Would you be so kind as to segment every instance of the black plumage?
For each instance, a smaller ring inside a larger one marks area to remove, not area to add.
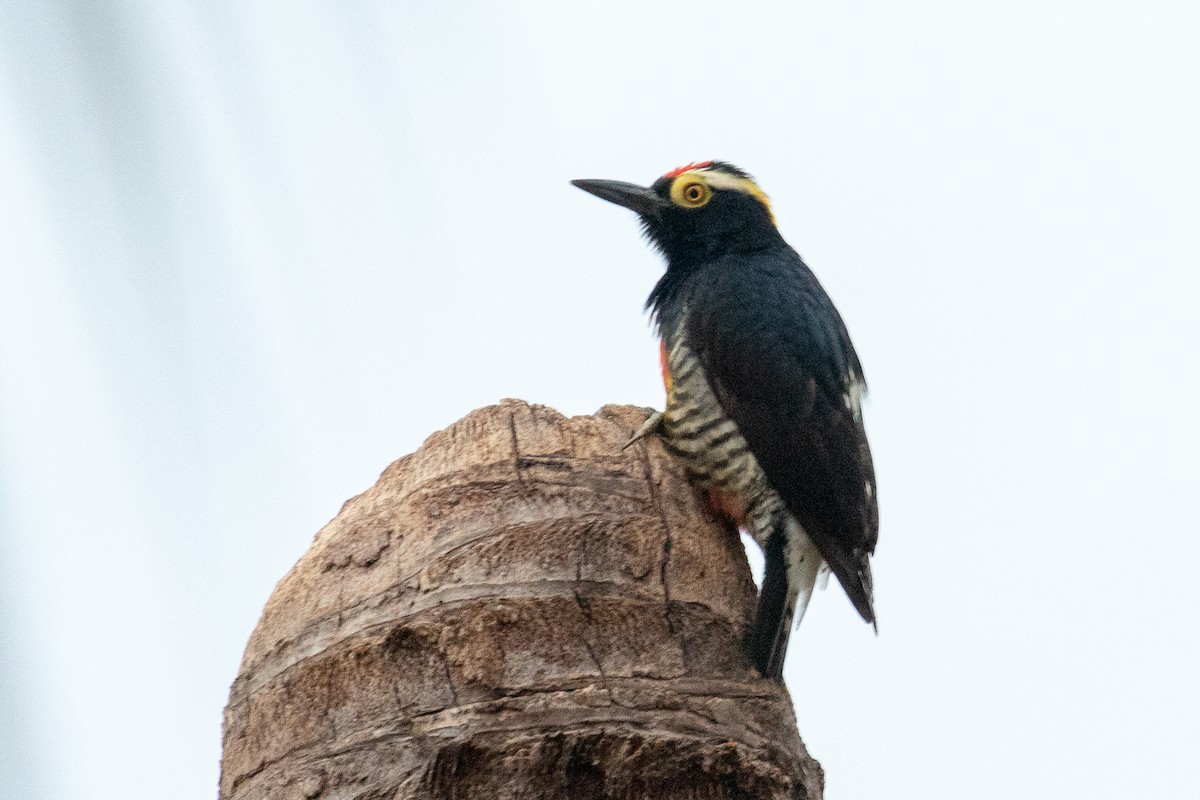
[[[760,250],[731,254],[689,267],[661,291],[656,287],[651,306],[664,338],[670,338],[684,308],[694,310],[686,316],[684,338],[700,359],[710,383],[726,414],[736,423],[771,484],[811,538],[863,618],[874,623],[869,555],[874,551],[879,529],[873,465],[865,430],[854,400],[863,371],[842,319],[818,281],[796,253],[781,238],[776,245]]]
[[[646,237],[665,255],[668,268],[646,302],[665,343],[679,343],[699,364],[723,415],[733,422],[766,480],[840,582],[863,619],[874,624],[870,562],[878,537],[878,512],[873,465],[858,401],[866,387],[862,368],[841,316],[811,270],[780,235],[765,195],[745,172],[723,162],[706,162],[670,172],[648,188],[608,181],[578,181],[575,185],[639,212]],[[776,520],[774,529],[757,536],[767,560],[757,620],[747,639],[758,668],[779,679],[798,588],[786,558],[797,558],[798,548],[787,549],[788,527]]]

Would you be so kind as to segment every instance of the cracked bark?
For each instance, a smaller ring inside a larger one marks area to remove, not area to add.
[[[275,590],[252,636],[225,712],[221,800],[397,800],[403,798],[799,798],[821,798],[822,773],[800,742],[787,690],[756,676],[738,645],[755,606],[755,591],[737,535],[706,515],[681,473],[654,438],[623,451],[622,446],[645,418],[644,409],[607,406],[594,416],[568,419],[547,408],[507,401],[472,413],[387,468],[375,486],[346,503]]]

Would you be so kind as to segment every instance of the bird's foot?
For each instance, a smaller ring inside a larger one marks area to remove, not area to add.
[[[647,436],[658,431],[662,423],[664,416],[663,412],[654,412],[633,435],[627,443],[623,446],[622,450],[626,449]]]

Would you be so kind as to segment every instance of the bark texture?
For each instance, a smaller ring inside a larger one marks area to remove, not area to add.
[[[755,590],[738,536],[706,514],[678,468],[655,439],[620,451],[647,411],[630,407],[606,407],[593,417],[566,418],[551,409],[509,400],[472,413],[388,467],[374,487],[347,502],[275,590],[249,643],[225,713],[221,800],[390,800],[404,798],[680,798],[821,798],[822,772],[800,742],[787,690],[757,676],[738,644],[755,606]]]

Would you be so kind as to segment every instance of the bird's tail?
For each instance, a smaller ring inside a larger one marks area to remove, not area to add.
[[[877,634],[877,622],[873,604],[873,580],[868,553],[856,550],[835,557],[829,566],[838,579],[852,603],[862,618],[873,626]]]
[[[765,569],[755,618],[747,634],[747,650],[755,666],[763,676],[782,682],[783,666],[791,631],[802,619],[812,594],[822,562],[819,552],[809,541],[802,528],[789,516],[785,523],[765,537]]]

